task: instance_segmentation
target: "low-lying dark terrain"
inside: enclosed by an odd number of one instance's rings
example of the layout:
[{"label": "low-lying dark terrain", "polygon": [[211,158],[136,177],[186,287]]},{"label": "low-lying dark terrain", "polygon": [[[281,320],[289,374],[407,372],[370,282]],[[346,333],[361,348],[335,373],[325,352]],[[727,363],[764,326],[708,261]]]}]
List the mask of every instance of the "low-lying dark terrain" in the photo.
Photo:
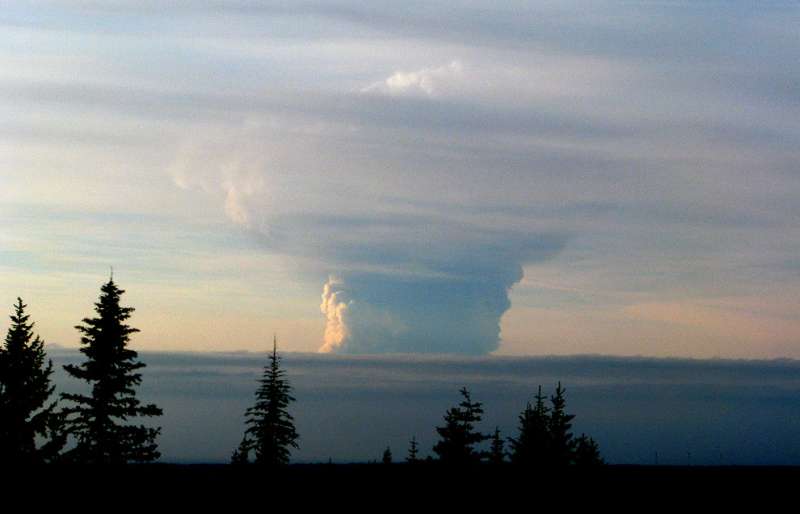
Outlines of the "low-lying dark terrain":
[{"label": "low-lying dark terrain", "polygon": [[679,498],[697,497],[727,503],[738,499],[774,498],[795,492],[800,482],[800,467],[775,467],[633,466],[615,465],[589,469],[572,468],[546,472],[525,472],[510,466],[481,466],[459,469],[431,463],[416,464],[294,464],[275,471],[264,470],[256,466],[151,464],[116,467],[67,466],[46,466],[13,473],[6,480],[5,485],[30,486],[34,483],[45,486],[54,494],[80,491],[89,486],[102,495],[130,494],[135,490],[147,495],[189,496],[195,501],[218,501],[227,497],[250,503],[265,495],[279,495],[285,500],[293,497],[303,501],[324,498],[383,496],[407,501],[409,496],[451,498],[455,501],[473,500],[483,501],[496,495],[507,497],[541,497],[544,502],[560,498],[564,501],[581,503],[602,499],[606,501],[640,499],[658,504],[675,502]]}]

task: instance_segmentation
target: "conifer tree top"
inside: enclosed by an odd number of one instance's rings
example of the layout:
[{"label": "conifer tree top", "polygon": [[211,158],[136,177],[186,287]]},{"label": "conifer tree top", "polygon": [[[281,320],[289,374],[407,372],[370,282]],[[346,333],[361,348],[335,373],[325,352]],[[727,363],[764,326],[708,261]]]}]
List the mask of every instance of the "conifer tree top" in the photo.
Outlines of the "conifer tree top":
[{"label": "conifer tree top", "polygon": [[286,465],[289,461],[291,448],[298,448],[297,441],[299,437],[294,426],[294,420],[288,410],[289,404],[295,400],[291,393],[291,387],[280,364],[281,359],[277,352],[277,338],[273,337],[273,350],[269,356],[269,363],[265,366],[255,394],[256,400],[254,405],[245,411],[247,428],[243,440],[234,454],[236,462],[248,462],[250,452],[254,454],[255,463],[270,466]]},{"label": "conifer tree top", "polygon": [[51,382],[52,362],[46,360],[44,342],[33,331],[34,324],[25,312],[27,306],[19,297],[13,308],[10,327],[0,348],[0,463],[29,464],[52,460],[63,446],[63,439],[58,432],[59,417],[55,411],[56,402],[49,400],[55,388]]},{"label": "conifer tree top", "polygon": [[119,305],[121,296],[125,291],[116,286],[112,276],[101,288],[101,294],[95,305],[96,318],[84,318],[76,328],[81,334],[82,352],[88,359],[79,365],[67,365],[63,368],[73,377],[89,382],[92,386],[91,395],[75,394],[63,394],[63,398],[76,404],[68,410],[70,431],[77,439],[77,445],[70,453],[75,461],[97,463],[122,463],[130,461],[144,462],[157,459],[159,455],[155,441],[160,429],[126,424],[130,418],[158,416],[162,414],[162,410],[153,404],[143,405],[136,397],[135,387],[141,384],[142,376],[138,371],[146,365],[137,360],[139,354],[127,347],[131,334],[140,331],[125,323],[135,309]]},{"label": "conifer tree top", "polygon": [[460,391],[462,399],[458,406],[448,409],[444,417],[445,425],[436,428],[440,438],[432,450],[439,455],[442,462],[453,464],[462,464],[477,463],[485,456],[486,452],[476,449],[476,446],[491,437],[476,430],[475,424],[482,420],[483,410],[481,403],[473,401],[468,390],[464,386]]}]

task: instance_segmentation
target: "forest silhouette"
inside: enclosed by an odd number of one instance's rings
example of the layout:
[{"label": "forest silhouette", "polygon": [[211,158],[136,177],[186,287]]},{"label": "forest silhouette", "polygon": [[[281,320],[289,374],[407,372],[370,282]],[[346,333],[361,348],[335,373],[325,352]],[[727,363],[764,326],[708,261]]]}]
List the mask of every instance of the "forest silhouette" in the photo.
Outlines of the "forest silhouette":
[{"label": "forest silhouette", "polygon": [[[56,463],[63,464],[115,465],[156,462],[160,456],[157,440],[161,429],[141,421],[163,415],[162,409],[154,404],[142,404],[135,394],[142,381],[140,370],[146,366],[129,346],[131,336],[140,331],[127,323],[135,309],[120,302],[125,291],[117,286],[112,275],[101,288],[94,316],[85,318],[75,328],[80,334],[82,363],[63,366],[68,375],[86,383],[88,393],[56,392],[51,380],[53,366],[46,356],[43,340],[37,335],[22,298],[14,305],[9,329],[0,351],[0,466]],[[516,468],[543,469],[574,466],[593,467],[604,464],[597,443],[585,434],[575,438],[571,430],[574,415],[567,413],[565,390],[559,382],[552,396],[546,399],[540,386],[533,406],[529,403],[519,415],[518,434],[504,439],[498,427],[488,434],[479,428],[484,412],[482,403],[474,400],[467,387],[460,390],[462,401],[444,412],[443,425],[434,427],[439,438],[432,450],[436,457],[421,459],[416,435],[411,436],[404,464],[445,466],[462,468],[507,464]],[[245,411],[245,430],[241,443],[232,452],[231,465],[275,469],[290,464],[292,450],[298,449],[300,438],[289,409],[295,398],[274,337],[273,347],[256,388],[254,404]],[[394,463],[391,447],[386,447],[380,460],[386,465]]]}]

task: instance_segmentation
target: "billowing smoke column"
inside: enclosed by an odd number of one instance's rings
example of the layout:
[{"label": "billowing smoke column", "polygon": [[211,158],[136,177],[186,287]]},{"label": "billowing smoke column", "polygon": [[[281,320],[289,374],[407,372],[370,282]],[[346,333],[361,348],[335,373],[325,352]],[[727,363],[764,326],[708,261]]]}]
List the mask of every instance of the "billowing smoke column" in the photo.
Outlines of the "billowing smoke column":
[{"label": "billowing smoke column", "polygon": [[418,278],[363,274],[350,275],[347,279],[328,279],[323,288],[321,309],[326,318],[324,342],[319,352],[356,353],[438,353],[485,354],[497,349],[499,343],[500,321],[503,314],[510,306],[508,295],[510,287],[522,278],[521,266],[517,265],[503,273],[469,278]]},{"label": "billowing smoke column", "polygon": [[348,311],[350,303],[346,299],[346,292],[341,289],[343,285],[341,279],[331,276],[324,285],[322,295],[321,312],[326,316],[326,322],[322,347],[318,350],[322,353],[327,353],[334,352],[344,347],[350,338],[350,332],[348,326]]},{"label": "billowing smoke column", "polygon": [[509,290],[523,278],[523,264],[544,261],[559,253],[567,242],[562,234],[497,232],[444,222],[431,222],[421,231],[411,219],[407,233],[392,226],[391,240],[385,237],[380,241],[362,239],[355,245],[340,244],[341,239],[327,238],[326,247],[335,260],[348,263],[350,270],[328,279],[323,288],[321,309],[326,318],[325,340],[319,351],[356,354],[381,353],[440,353],[482,355],[496,350],[500,342],[500,320],[510,307]]}]

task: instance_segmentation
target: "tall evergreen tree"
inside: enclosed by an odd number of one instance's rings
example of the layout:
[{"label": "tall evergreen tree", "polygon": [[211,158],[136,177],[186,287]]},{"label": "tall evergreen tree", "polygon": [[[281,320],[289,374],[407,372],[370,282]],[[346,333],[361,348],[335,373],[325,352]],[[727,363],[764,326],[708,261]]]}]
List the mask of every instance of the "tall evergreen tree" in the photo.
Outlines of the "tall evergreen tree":
[{"label": "tall evergreen tree", "polygon": [[551,398],[551,408],[548,425],[550,437],[549,442],[548,460],[551,465],[560,466],[568,465],[572,463],[574,459],[575,441],[571,432],[571,422],[575,415],[566,414],[566,405],[565,390],[559,381],[555,393]]},{"label": "tall evergreen tree", "polygon": [[440,438],[433,449],[443,463],[458,465],[479,463],[486,453],[479,450],[475,447],[491,437],[476,430],[475,424],[481,421],[483,413],[482,403],[472,401],[470,393],[466,388],[462,388],[460,392],[463,398],[459,405],[448,409],[444,417],[445,425],[436,428]]},{"label": "tall evergreen tree", "polygon": [[499,427],[496,428],[491,438],[491,444],[489,452],[489,462],[492,464],[502,464],[505,460],[505,451],[504,444]]},{"label": "tall evergreen tree", "polygon": [[392,451],[391,453],[391,448],[387,446],[383,453],[382,458],[382,463],[385,464],[392,464],[393,460]]},{"label": "tall evergreen tree", "polygon": [[298,435],[295,428],[293,418],[288,411],[288,405],[296,399],[291,396],[291,387],[285,376],[286,372],[280,367],[280,358],[277,353],[277,343],[275,338],[269,364],[265,368],[256,393],[256,403],[245,411],[247,428],[242,442],[234,455],[244,462],[249,461],[249,453],[254,453],[254,463],[269,466],[276,466],[288,464],[292,447],[298,449]]},{"label": "tall evergreen tree", "polygon": [[539,385],[534,407],[529,402],[519,417],[519,433],[517,438],[509,438],[511,450],[510,455],[512,463],[525,466],[542,466],[547,462],[550,444],[550,429],[549,410],[545,403],[545,398]]},{"label": "tall evergreen tree", "polygon": [[412,437],[409,444],[408,454],[406,460],[408,463],[413,464],[418,462],[418,444],[415,436]]},{"label": "tall evergreen tree", "polygon": [[134,387],[141,384],[141,374],[137,372],[146,365],[138,361],[138,354],[127,347],[131,334],[140,331],[126,324],[134,309],[120,306],[120,297],[125,292],[117,287],[112,277],[101,288],[101,294],[95,306],[96,317],[83,319],[82,324],[75,327],[81,334],[82,352],[87,358],[81,365],[64,365],[66,372],[73,377],[87,382],[91,387],[91,394],[62,394],[62,398],[76,404],[66,410],[68,432],[76,438],[76,445],[65,456],[73,462],[100,464],[121,464],[129,462],[146,462],[156,460],[159,456],[156,440],[161,428],[151,428],[141,425],[125,424],[130,418],[160,416],[163,411],[154,404],[143,405],[136,397]]},{"label": "tall evergreen tree", "polygon": [[[53,370],[52,361],[45,362],[44,342],[33,331],[34,324],[25,312],[26,306],[19,297],[10,318],[12,323],[7,333],[4,343],[0,348],[0,463],[7,465],[26,465],[46,462],[55,458],[65,442],[60,426],[60,416],[55,410],[57,402],[49,400],[55,389],[50,380]],[[45,442],[37,446],[37,437]]]}]

